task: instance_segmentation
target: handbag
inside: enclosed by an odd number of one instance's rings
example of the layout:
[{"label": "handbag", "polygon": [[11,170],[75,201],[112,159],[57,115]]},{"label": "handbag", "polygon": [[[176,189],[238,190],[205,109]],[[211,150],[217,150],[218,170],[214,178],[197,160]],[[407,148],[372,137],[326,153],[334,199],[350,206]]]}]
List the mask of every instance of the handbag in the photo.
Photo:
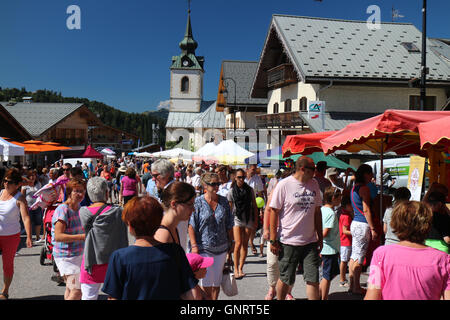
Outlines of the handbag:
[{"label": "handbag", "polygon": [[238,294],[238,290],[236,280],[234,274],[229,268],[225,268],[223,271],[222,279],[221,283],[221,287],[225,295],[229,296],[230,297],[235,296]]}]

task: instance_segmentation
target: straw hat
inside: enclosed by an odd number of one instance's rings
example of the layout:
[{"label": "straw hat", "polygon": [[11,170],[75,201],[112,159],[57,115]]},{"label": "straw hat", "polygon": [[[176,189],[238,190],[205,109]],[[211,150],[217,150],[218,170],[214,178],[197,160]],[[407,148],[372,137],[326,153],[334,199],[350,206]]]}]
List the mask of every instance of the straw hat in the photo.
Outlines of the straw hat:
[{"label": "straw hat", "polygon": [[120,172],[124,172],[122,173],[126,172],[127,168],[125,165],[121,165],[118,171]]}]

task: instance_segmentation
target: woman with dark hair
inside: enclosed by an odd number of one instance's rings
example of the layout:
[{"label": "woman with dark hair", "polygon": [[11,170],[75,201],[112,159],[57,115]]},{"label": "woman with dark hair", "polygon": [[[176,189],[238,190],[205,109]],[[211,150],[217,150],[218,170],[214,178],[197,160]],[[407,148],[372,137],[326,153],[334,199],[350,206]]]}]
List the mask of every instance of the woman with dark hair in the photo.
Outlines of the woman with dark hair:
[{"label": "woman with dark hair", "polygon": [[132,198],[125,206],[122,215],[122,219],[128,227],[130,234],[136,238],[134,245],[117,250],[111,255],[102,291],[109,295],[109,300],[168,300],[193,299],[192,290],[198,283],[194,275],[184,252],[177,243],[161,243],[155,240],[154,236],[155,232],[160,226],[163,215],[163,209],[155,198],[148,196]]},{"label": "woman with dark hair", "polygon": [[3,273],[3,288],[0,294],[0,300],[8,299],[9,295],[9,289],[13,278],[14,270],[14,259],[20,240],[20,230],[21,232],[20,216],[24,224],[27,235],[26,244],[28,248],[32,248],[32,231],[30,218],[28,212],[27,200],[19,190],[20,183],[22,182],[22,177],[17,169],[11,169],[6,172],[3,181],[4,188],[0,194],[0,250],[2,251]]},{"label": "woman with dark hair", "polygon": [[426,245],[442,251],[448,254],[449,253],[450,239],[450,217],[445,213],[446,201],[446,195],[440,192],[435,191],[428,194],[426,203],[430,206],[433,213],[433,216],[431,229],[425,242]]},{"label": "woman with dark hair", "polygon": [[248,244],[252,230],[257,228],[258,220],[258,210],[254,193],[252,188],[245,182],[246,174],[243,169],[238,169],[236,172],[236,176],[227,197],[234,216],[234,225],[233,232],[235,241],[234,254],[234,270],[236,279],[240,279],[244,277],[243,268],[248,250]]},{"label": "woman with dark hair", "polygon": [[138,182],[136,178],[136,171],[132,168],[128,168],[125,172],[125,176],[121,179],[120,186],[120,196],[121,202],[123,199],[123,205],[124,205],[133,197],[138,195]]},{"label": "woman with dark hair", "polygon": [[220,184],[218,175],[215,173],[208,172],[203,174],[201,180],[205,193],[195,199],[195,209],[190,219],[188,228],[191,247],[191,252],[199,254],[204,257],[214,257],[214,264],[208,270],[205,277],[199,281],[202,288],[212,300],[217,300],[220,292],[220,287],[225,263],[228,252],[232,251],[233,231],[233,217],[228,203],[226,198],[217,194]]},{"label": "woman with dark hair", "polygon": [[403,201],[395,206],[392,213],[391,226],[398,238],[399,243],[380,247],[375,250],[371,262],[367,293],[364,300],[432,300],[450,300],[450,256],[444,252],[428,247],[424,243],[432,227],[433,214],[431,209],[424,203],[413,201]]},{"label": "woman with dark hair", "polygon": [[378,235],[376,232],[371,211],[371,200],[370,189],[367,184],[372,180],[373,176],[372,168],[366,164],[362,164],[355,173],[355,184],[352,189],[350,195],[354,213],[354,217],[350,227],[352,236],[352,252],[349,265],[349,277],[350,281],[349,292],[357,294],[364,294],[363,290],[360,285],[360,275],[362,270],[362,266],[371,239],[375,240]]},{"label": "woman with dark hair", "polygon": [[195,188],[187,183],[176,181],[169,185],[163,192],[161,198],[164,211],[164,215],[162,219],[161,224],[155,234],[154,239],[163,243],[177,243],[186,251],[187,239],[188,221],[194,209],[194,203],[196,195]]},{"label": "woman with dark hair", "polygon": [[[21,189],[22,194],[24,195],[27,201],[28,207],[29,208],[34,204],[35,200],[33,197],[34,195],[42,186],[38,179],[36,170],[28,170],[27,175],[28,183],[25,184]],[[42,208],[39,207],[34,210],[29,210],[29,214],[32,224],[34,228],[36,239],[36,243],[43,243],[45,240],[43,236],[41,239],[40,233],[42,224],[43,214]]]}]

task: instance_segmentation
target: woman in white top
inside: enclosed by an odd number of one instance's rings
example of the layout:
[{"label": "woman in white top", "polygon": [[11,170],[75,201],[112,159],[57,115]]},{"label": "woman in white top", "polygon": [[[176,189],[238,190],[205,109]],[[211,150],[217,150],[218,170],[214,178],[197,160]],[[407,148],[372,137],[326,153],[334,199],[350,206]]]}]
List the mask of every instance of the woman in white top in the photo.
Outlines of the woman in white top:
[{"label": "woman in white top", "polygon": [[32,248],[32,241],[31,222],[28,213],[28,209],[26,199],[19,190],[19,186],[22,181],[22,177],[17,169],[10,169],[6,174],[3,181],[4,188],[0,194],[0,250],[2,251],[3,273],[3,280],[4,284],[3,289],[0,294],[0,299],[8,299],[9,295],[9,289],[13,278],[14,268],[14,259],[20,240],[21,227],[20,222],[21,215],[27,235],[26,244],[28,248]]},{"label": "woman in white top", "polygon": [[[37,170],[28,170],[27,175],[28,183],[22,186],[21,191],[25,197],[27,202],[28,208],[32,206],[36,200],[33,197],[34,195],[42,186],[37,177]],[[37,209],[33,210],[29,209],[29,215],[35,232],[36,238],[36,243],[41,243],[45,242],[44,236],[40,237],[40,233],[42,224],[43,216],[42,208],[38,207]]]}]

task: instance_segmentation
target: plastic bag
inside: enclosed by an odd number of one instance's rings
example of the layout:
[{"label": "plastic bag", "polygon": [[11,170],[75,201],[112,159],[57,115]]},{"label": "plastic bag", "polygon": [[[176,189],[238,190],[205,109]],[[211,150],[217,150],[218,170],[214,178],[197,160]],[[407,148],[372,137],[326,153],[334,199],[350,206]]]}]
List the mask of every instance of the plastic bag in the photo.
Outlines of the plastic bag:
[{"label": "plastic bag", "polygon": [[236,280],[234,274],[228,268],[224,270],[222,278],[221,287],[225,295],[229,296],[230,297],[235,296],[238,294],[238,290]]}]

